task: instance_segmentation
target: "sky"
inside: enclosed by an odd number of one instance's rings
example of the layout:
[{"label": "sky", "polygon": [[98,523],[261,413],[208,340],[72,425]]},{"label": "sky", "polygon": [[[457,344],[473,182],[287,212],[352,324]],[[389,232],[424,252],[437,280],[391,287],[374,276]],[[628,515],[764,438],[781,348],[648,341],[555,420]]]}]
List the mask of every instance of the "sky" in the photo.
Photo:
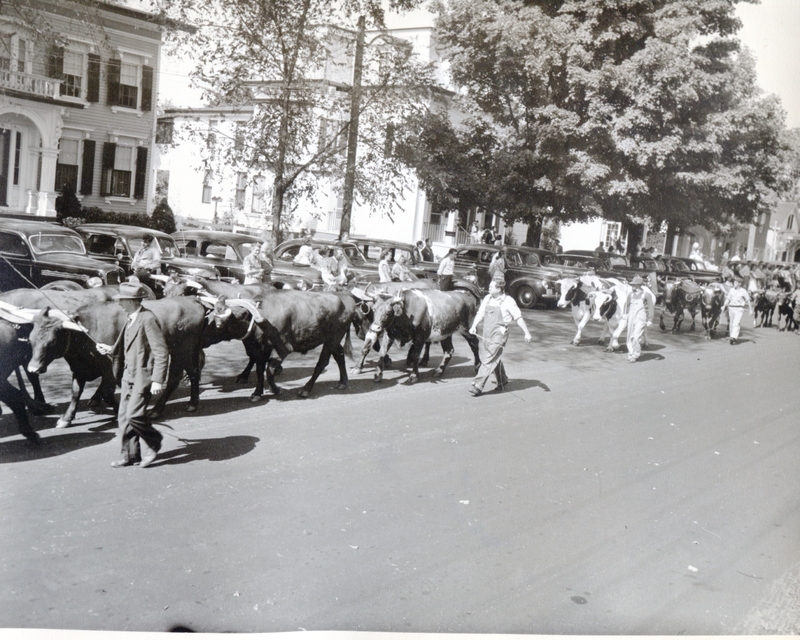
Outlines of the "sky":
[{"label": "sky", "polygon": [[[800,32],[800,0],[761,0],[758,4],[740,3],[736,8],[743,25],[738,37],[755,55],[759,85],[767,94],[778,94],[787,114],[786,125],[791,128],[800,127]],[[431,25],[434,17],[423,8],[400,16],[390,16],[387,21],[390,28]]]}]

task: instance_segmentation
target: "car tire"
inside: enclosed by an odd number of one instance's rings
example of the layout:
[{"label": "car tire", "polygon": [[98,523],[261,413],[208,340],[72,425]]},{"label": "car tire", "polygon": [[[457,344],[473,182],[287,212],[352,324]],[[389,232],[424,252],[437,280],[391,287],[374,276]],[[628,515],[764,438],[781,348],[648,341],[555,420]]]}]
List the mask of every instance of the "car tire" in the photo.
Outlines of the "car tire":
[{"label": "car tire", "polygon": [[57,281],[50,282],[39,288],[42,290],[65,291],[80,291],[86,288],[76,282],[68,280],[55,280]]},{"label": "car tire", "polygon": [[516,289],[514,296],[515,300],[520,308],[529,309],[533,307],[538,300],[538,296],[532,287],[527,285],[522,285]]}]

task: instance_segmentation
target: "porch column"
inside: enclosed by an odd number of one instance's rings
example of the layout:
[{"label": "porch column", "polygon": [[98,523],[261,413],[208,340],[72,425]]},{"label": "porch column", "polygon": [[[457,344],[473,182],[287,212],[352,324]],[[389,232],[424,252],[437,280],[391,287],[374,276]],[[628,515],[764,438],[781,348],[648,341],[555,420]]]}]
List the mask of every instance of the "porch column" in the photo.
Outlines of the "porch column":
[{"label": "porch column", "polygon": [[444,244],[450,246],[455,246],[456,244],[458,220],[458,211],[450,211],[448,213],[445,233]]},{"label": "porch column", "polygon": [[55,179],[56,165],[59,152],[57,148],[43,148],[41,151],[41,174],[39,200],[39,205],[37,211],[37,215],[41,216],[50,215],[55,215],[55,207],[54,209],[55,195],[58,189],[55,183]]}]

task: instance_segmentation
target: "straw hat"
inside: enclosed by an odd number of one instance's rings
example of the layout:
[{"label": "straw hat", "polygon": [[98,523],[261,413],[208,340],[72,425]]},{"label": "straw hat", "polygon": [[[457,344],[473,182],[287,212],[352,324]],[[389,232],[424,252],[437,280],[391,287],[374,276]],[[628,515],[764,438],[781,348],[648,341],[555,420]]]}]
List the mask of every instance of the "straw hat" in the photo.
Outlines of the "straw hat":
[{"label": "straw hat", "polygon": [[128,299],[144,299],[148,297],[148,293],[144,286],[140,284],[122,282],[119,286],[120,291],[118,295],[113,296],[113,300]]}]

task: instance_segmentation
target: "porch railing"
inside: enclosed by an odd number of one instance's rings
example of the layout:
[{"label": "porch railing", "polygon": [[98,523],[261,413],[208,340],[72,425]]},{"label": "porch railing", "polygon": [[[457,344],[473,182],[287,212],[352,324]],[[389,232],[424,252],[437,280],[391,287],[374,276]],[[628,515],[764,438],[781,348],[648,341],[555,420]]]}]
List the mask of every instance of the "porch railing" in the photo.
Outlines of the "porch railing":
[{"label": "porch railing", "polygon": [[0,68],[0,88],[22,92],[44,97],[55,99],[59,97],[61,81],[48,77],[24,73],[7,69]]}]

